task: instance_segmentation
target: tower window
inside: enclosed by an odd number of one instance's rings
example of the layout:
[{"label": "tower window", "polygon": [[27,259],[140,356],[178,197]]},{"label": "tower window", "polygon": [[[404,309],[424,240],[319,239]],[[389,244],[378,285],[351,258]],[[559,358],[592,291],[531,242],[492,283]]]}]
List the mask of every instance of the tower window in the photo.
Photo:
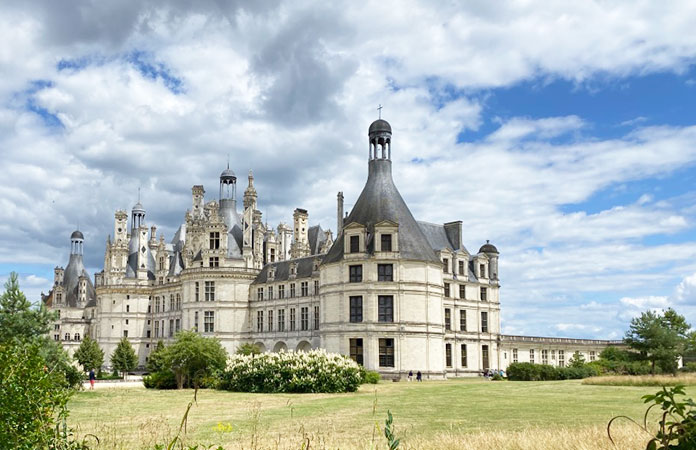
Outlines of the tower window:
[{"label": "tower window", "polygon": [[205,281],[205,300],[208,301],[215,301],[215,282],[213,281]]},{"label": "tower window", "polygon": [[461,365],[464,369],[468,366],[467,355],[467,348],[466,344],[461,344],[461,349],[460,347],[461,355]]},{"label": "tower window", "polygon": [[451,330],[451,310],[448,308],[446,308],[445,311],[445,329],[447,330]]},{"label": "tower window", "polygon": [[285,286],[283,285],[279,285],[278,288],[278,298],[281,299],[285,298]]},{"label": "tower window", "polygon": [[486,333],[488,332],[488,313],[484,311],[485,312],[481,312],[481,332]]},{"label": "tower window", "polygon": [[361,282],[362,280],[362,265],[353,265],[349,266],[349,282]]},{"label": "tower window", "polygon": [[487,301],[487,288],[485,287],[481,287],[480,290],[481,300],[483,301]]},{"label": "tower window", "polygon": [[444,296],[449,298],[450,296],[450,283],[444,283]]},{"label": "tower window", "polygon": [[466,289],[465,285],[459,285],[459,298],[461,299],[465,299],[466,297]]},{"label": "tower window", "polygon": [[257,311],[257,332],[262,332],[263,330],[263,322],[264,320],[263,311]]},{"label": "tower window", "polygon": [[481,279],[486,277],[485,270],[485,266],[484,264],[480,264],[479,271]]},{"label": "tower window", "polygon": [[390,339],[379,339],[379,367],[394,367],[394,339],[388,338]]},{"label": "tower window", "polygon": [[213,333],[214,331],[214,311],[205,311],[204,314],[204,332],[207,333]]},{"label": "tower window", "polygon": [[352,296],[349,298],[350,306],[350,322],[357,323],[362,322],[363,318],[362,301],[362,296]]},{"label": "tower window", "polygon": [[304,281],[305,282],[301,282],[301,296],[308,296],[308,282]]},{"label": "tower window", "polygon": [[209,248],[213,250],[216,250],[220,248],[220,233],[218,232],[211,232],[210,235],[210,239],[209,244],[210,244]]},{"label": "tower window", "polygon": [[214,268],[218,268],[219,266],[219,257],[215,256],[217,257],[210,257],[209,260],[209,267]]},{"label": "tower window", "polygon": [[443,272],[447,273],[448,271],[449,273],[449,259],[445,258],[443,260]]},{"label": "tower window", "polygon": [[381,234],[381,251],[388,252],[392,251],[392,235],[390,234]]},{"label": "tower window", "polygon": [[446,366],[448,367],[452,367],[452,345],[448,343],[446,346],[445,351],[446,349]]},{"label": "tower window", "polygon": [[378,322],[393,322],[393,296],[378,296]]},{"label": "tower window", "polygon": [[301,330],[306,332],[309,328],[309,326],[308,307],[302,307],[301,310]]},{"label": "tower window", "polygon": [[393,281],[393,264],[378,264],[378,281]]},{"label": "tower window", "polygon": [[349,339],[350,354],[350,358],[354,360],[357,363],[363,365],[363,338],[355,338],[353,339]]},{"label": "tower window", "polygon": [[462,309],[461,311],[460,309],[460,331],[464,331],[465,332],[467,331],[467,327],[466,310]]},{"label": "tower window", "polygon": [[359,242],[359,236],[355,235],[356,236],[350,236],[350,253],[359,253],[360,249]]}]

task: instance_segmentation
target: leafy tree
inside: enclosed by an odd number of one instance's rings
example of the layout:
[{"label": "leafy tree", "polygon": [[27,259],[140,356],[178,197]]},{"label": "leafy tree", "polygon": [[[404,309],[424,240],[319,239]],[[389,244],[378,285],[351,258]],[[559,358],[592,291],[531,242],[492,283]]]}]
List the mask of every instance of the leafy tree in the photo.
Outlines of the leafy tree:
[{"label": "leafy tree", "polygon": [[236,353],[236,354],[245,355],[256,355],[261,353],[260,349],[254,344],[248,343],[244,343],[237,348]]},{"label": "leafy tree", "polygon": [[176,377],[177,388],[181,389],[186,385],[196,384],[199,380],[225,368],[228,354],[217,339],[204,337],[192,331],[182,331],[176,335],[174,343],[164,348],[166,367],[172,371]]},{"label": "leafy tree", "polygon": [[10,339],[20,339],[25,340],[34,338],[45,335],[49,332],[52,320],[55,320],[55,315],[49,311],[42,305],[38,308],[31,308],[32,305],[21,291],[19,287],[18,276],[16,272],[11,272],[9,278],[4,285],[5,291],[0,298],[0,341],[6,341]]},{"label": "leafy tree", "polygon": [[73,355],[75,360],[81,365],[85,371],[89,371],[91,369],[99,369],[102,367],[104,360],[104,352],[95,340],[88,336],[81,342],[80,346]]},{"label": "leafy tree", "polygon": [[580,368],[584,366],[585,364],[585,360],[582,354],[578,351],[577,350],[569,360],[568,365],[568,367],[575,368]]},{"label": "leafy tree", "polygon": [[159,372],[166,368],[166,361],[165,346],[162,340],[159,340],[154,350],[150,354],[147,363],[146,368],[150,373]]},{"label": "leafy tree", "polygon": [[686,321],[684,317],[676,313],[673,309],[669,308],[660,315],[651,311],[643,312],[640,317],[632,319],[629,329],[626,333],[624,341],[627,345],[640,353],[642,359],[651,362],[651,373],[654,374],[657,366],[665,371],[676,372],[678,358],[685,353],[693,336],[689,331],[691,327]]},{"label": "leafy tree", "polygon": [[123,337],[119,342],[119,343],[111,356],[111,363],[115,370],[122,372],[124,376],[128,372],[134,370],[137,366],[138,362],[138,358],[133,348],[127,338]]},{"label": "leafy tree", "polygon": [[631,355],[627,351],[614,346],[609,346],[604,349],[600,352],[599,358],[604,360],[611,361],[618,361],[627,362],[631,360]]}]

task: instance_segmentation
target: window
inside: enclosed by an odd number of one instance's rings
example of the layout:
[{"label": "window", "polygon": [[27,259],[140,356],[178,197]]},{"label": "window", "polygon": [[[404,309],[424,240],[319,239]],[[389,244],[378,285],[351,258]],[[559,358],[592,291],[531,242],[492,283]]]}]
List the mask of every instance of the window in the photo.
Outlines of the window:
[{"label": "window", "polygon": [[350,356],[355,362],[362,365],[364,360],[363,359],[363,338],[349,338],[349,343],[350,351],[349,349]]},{"label": "window", "polygon": [[466,286],[464,285],[459,285],[459,298],[463,300],[464,299],[466,299]]},{"label": "window", "polygon": [[390,234],[381,234],[381,251],[386,252],[391,252],[392,250],[392,235]]},{"label": "window", "polygon": [[128,325],[129,323],[129,319],[125,319],[125,324]]},{"label": "window", "polygon": [[468,367],[467,349],[467,345],[465,344],[461,344],[460,353],[461,351],[461,366],[465,368]]},{"label": "window", "polygon": [[290,308],[290,331],[295,331],[296,327],[296,312],[295,308]]},{"label": "window", "polygon": [[483,369],[488,369],[490,368],[489,357],[489,346],[487,345],[482,345],[482,361]]},{"label": "window", "polygon": [[274,287],[270,286],[267,289],[268,295],[268,299],[271,300],[273,299],[273,288]]},{"label": "window", "polygon": [[393,281],[393,264],[378,264],[378,281]]},{"label": "window", "polygon": [[210,235],[210,244],[209,248],[212,250],[215,250],[220,248],[220,233],[218,232],[211,232]]},{"label": "window", "polygon": [[179,332],[181,328],[181,323],[180,319],[177,318],[175,322],[175,332]]},{"label": "window", "polygon": [[61,302],[62,298],[62,294],[60,293],[56,293],[56,302],[59,303]]},{"label": "window", "polygon": [[278,331],[281,332],[285,331],[285,310],[281,308],[278,312],[277,321],[278,321],[277,326]]},{"label": "window", "polygon": [[264,319],[263,315],[263,311],[257,311],[257,332],[262,332],[263,330],[263,323]]},{"label": "window", "polygon": [[126,305],[126,312],[130,312],[130,308],[129,305]]},{"label": "window", "polygon": [[173,337],[174,333],[174,321],[175,320],[171,319],[169,321],[169,337]]},{"label": "window", "polygon": [[319,306],[314,306],[314,330],[318,330],[319,328],[320,315],[319,314]]},{"label": "window", "polygon": [[195,282],[195,301],[198,302],[199,300],[199,282]]},{"label": "window", "polygon": [[199,313],[200,312],[196,311],[194,317],[194,331],[198,332],[199,326]]},{"label": "window", "polygon": [[164,257],[160,257],[159,260],[159,270],[164,270],[165,266],[164,265]]},{"label": "window", "polygon": [[205,281],[205,301],[215,301],[215,282],[213,281]]},{"label": "window", "polygon": [[513,363],[517,363],[518,361],[518,350],[519,349],[516,348],[512,349],[512,361]]},{"label": "window", "polygon": [[284,285],[280,285],[279,287],[278,285],[278,297],[279,299],[283,299],[285,296],[285,292]]},{"label": "window", "polygon": [[273,249],[270,249],[270,261],[271,263],[275,262],[275,249],[271,248]]},{"label": "window", "polygon": [[302,307],[301,310],[301,330],[304,331],[308,330],[309,326],[308,311],[308,307]]},{"label": "window", "polygon": [[155,321],[154,326],[154,331],[156,339],[158,336],[159,338],[159,321]]},{"label": "window", "polygon": [[553,361],[557,360],[556,359],[556,352],[555,350],[551,350],[550,353],[552,362]]},{"label": "window", "polygon": [[57,319],[60,319],[60,315],[61,311],[59,310],[56,311],[57,315]]},{"label": "window", "polygon": [[565,357],[564,350],[558,350],[558,363],[559,367],[565,367]]},{"label": "window", "polygon": [[296,294],[295,285],[295,283],[291,283],[290,286],[290,298],[294,298]]},{"label": "window", "polygon": [[177,310],[181,310],[181,296],[178,292],[176,295],[176,308]]},{"label": "window", "polygon": [[263,292],[264,292],[263,288],[257,288],[257,300],[263,300],[264,295]]},{"label": "window", "polygon": [[447,330],[451,330],[451,311],[449,308],[445,308],[445,329]]},{"label": "window", "polygon": [[541,363],[545,365],[549,364],[548,363],[548,350],[544,349],[542,349],[541,352]]},{"label": "window", "polygon": [[465,274],[464,269],[465,271],[465,266],[464,261],[460,261],[462,260],[458,261],[458,271],[459,275],[463,275]]},{"label": "window", "polygon": [[175,305],[174,296],[173,294],[170,294],[170,310],[174,310],[175,309]]},{"label": "window", "polygon": [[123,337],[126,337],[127,339],[128,335],[128,330],[123,330]]},{"label": "window", "polygon": [[444,283],[444,296],[448,298],[450,297],[450,283]]},{"label": "window", "polygon": [[393,322],[393,296],[378,296],[378,322]]},{"label": "window", "polygon": [[530,349],[529,352],[529,357],[530,361],[529,362],[533,364],[535,363],[535,353],[534,349]]},{"label": "window", "polygon": [[485,312],[481,312],[481,332],[486,333],[488,332],[488,313],[484,311]]},{"label": "window", "polygon": [[159,297],[155,297],[155,312],[158,313],[160,312],[160,304]]},{"label": "window", "polygon": [[349,266],[349,282],[361,282],[362,280],[362,265],[353,265]]},{"label": "window", "polygon": [[589,361],[595,361],[595,357],[596,357],[595,351],[589,351]]},{"label": "window", "polygon": [[79,333],[75,333],[74,336],[74,340],[76,341],[80,341],[80,335]]},{"label": "window", "polygon": [[485,266],[484,264],[480,264],[479,269],[479,273],[481,278],[486,278],[485,271]]},{"label": "window", "polygon": [[214,268],[218,268],[219,266],[219,257],[216,256],[214,257],[211,256],[209,259],[209,267]]},{"label": "window", "polygon": [[359,236],[355,235],[354,236],[350,236],[350,253],[359,253],[359,243],[360,239]]},{"label": "window", "polygon": [[314,295],[319,295],[319,280],[314,280]]},{"label": "window", "polygon": [[64,340],[69,341],[70,341],[70,333],[65,333]]},{"label": "window", "polygon": [[443,260],[443,272],[447,273],[448,271],[449,273],[449,259],[445,258]]},{"label": "window", "polygon": [[213,333],[214,331],[214,311],[205,311],[204,314],[204,332],[207,333]]},{"label": "window", "polygon": [[446,366],[448,367],[452,367],[452,345],[450,344],[446,344],[446,349],[445,347],[446,353]]},{"label": "window", "polygon": [[394,367],[394,339],[388,338],[379,339],[379,367]]},{"label": "window", "polygon": [[362,296],[352,296],[349,298],[350,306],[350,322],[355,323],[362,322],[363,318],[362,307]]},{"label": "window", "polygon": [[273,331],[273,312],[274,311],[270,310],[268,312],[268,322],[267,326],[268,328],[268,332]]},{"label": "window", "polygon": [[306,281],[302,282],[301,283],[301,296],[308,296],[308,282]]},{"label": "window", "polygon": [[59,341],[60,337],[59,334],[54,334],[54,339],[55,341]]},{"label": "window", "polygon": [[483,301],[487,301],[487,289],[486,287],[482,287],[480,288],[480,292],[481,300]]}]

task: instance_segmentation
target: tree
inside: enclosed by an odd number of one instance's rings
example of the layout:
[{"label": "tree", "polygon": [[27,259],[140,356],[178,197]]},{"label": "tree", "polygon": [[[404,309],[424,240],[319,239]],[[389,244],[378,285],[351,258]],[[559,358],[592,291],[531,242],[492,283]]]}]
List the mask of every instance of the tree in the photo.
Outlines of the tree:
[{"label": "tree", "polygon": [[150,354],[147,363],[146,367],[148,371],[153,373],[158,372],[166,368],[166,355],[165,350],[166,348],[162,340],[159,340],[154,350]]},{"label": "tree", "polygon": [[583,367],[585,364],[585,360],[582,354],[578,351],[577,350],[569,360],[568,365],[570,367],[576,368]]},{"label": "tree", "polygon": [[73,356],[76,361],[81,365],[85,371],[89,371],[91,369],[99,369],[102,367],[104,360],[104,353],[95,340],[88,336],[86,336]]},{"label": "tree", "polygon": [[257,355],[261,353],[260,349],[254,344],[248,343],[244,343],[237,348],[236,353],[236,354],[245,355]]},{"label": "tree", "polygon": [[124,377],[126,373],[135,369],[138,363],[138,358],[133,348],[127,338],[123,337],[119,342],[119,343],[111,356],[111,362],[114,369],[123,373]]},{"label": "tree", "polygon": [[228,354],[217,339],[204,337],[192,331],[183,331],[177,334],[174,342],[165,348],[165,366],[173,372],[176,377],[177,388],[181,389],[186,385],[196,384],[203,378],[209,376],[214,372],[224,370]]},{"label": "tree", "polygon": [[651,362],[651,373],[655,374],[656,365],[665,371],[676,372],[678,358],[684,354],[692,337],[690,331],[690,326],[686,321],[684,317],[676,313],[673,309],[669,308],[661,314],[648,311],[633,319],[627,332],[624,341],[628,346],[638,351],[642,359]]},{"label": "tree", "polygon": [[49,311],[42,305],[38,308],[32,308],[32,305],[21,291],[19,287],[18,276],[16,272],[11,272],[9,278],[5,284],[5,291],[0,298],[0,341],[6,341],[12,339],[28,340],[45,335],[49,332],[52,320],[55,320],[55,315]]}]

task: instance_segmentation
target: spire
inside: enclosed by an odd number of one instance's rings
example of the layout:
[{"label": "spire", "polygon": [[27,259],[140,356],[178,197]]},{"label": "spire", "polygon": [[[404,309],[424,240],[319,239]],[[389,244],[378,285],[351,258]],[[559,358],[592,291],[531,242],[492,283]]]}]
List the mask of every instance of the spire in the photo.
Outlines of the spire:
[{"label": "spire", "polygon": [[250,169],[248,176],[248,186],[244,193],[244,207],[245,209],[251,206],[256,210],[256,205],[257,193],[253,183],[254,179],[252,170]]}]

